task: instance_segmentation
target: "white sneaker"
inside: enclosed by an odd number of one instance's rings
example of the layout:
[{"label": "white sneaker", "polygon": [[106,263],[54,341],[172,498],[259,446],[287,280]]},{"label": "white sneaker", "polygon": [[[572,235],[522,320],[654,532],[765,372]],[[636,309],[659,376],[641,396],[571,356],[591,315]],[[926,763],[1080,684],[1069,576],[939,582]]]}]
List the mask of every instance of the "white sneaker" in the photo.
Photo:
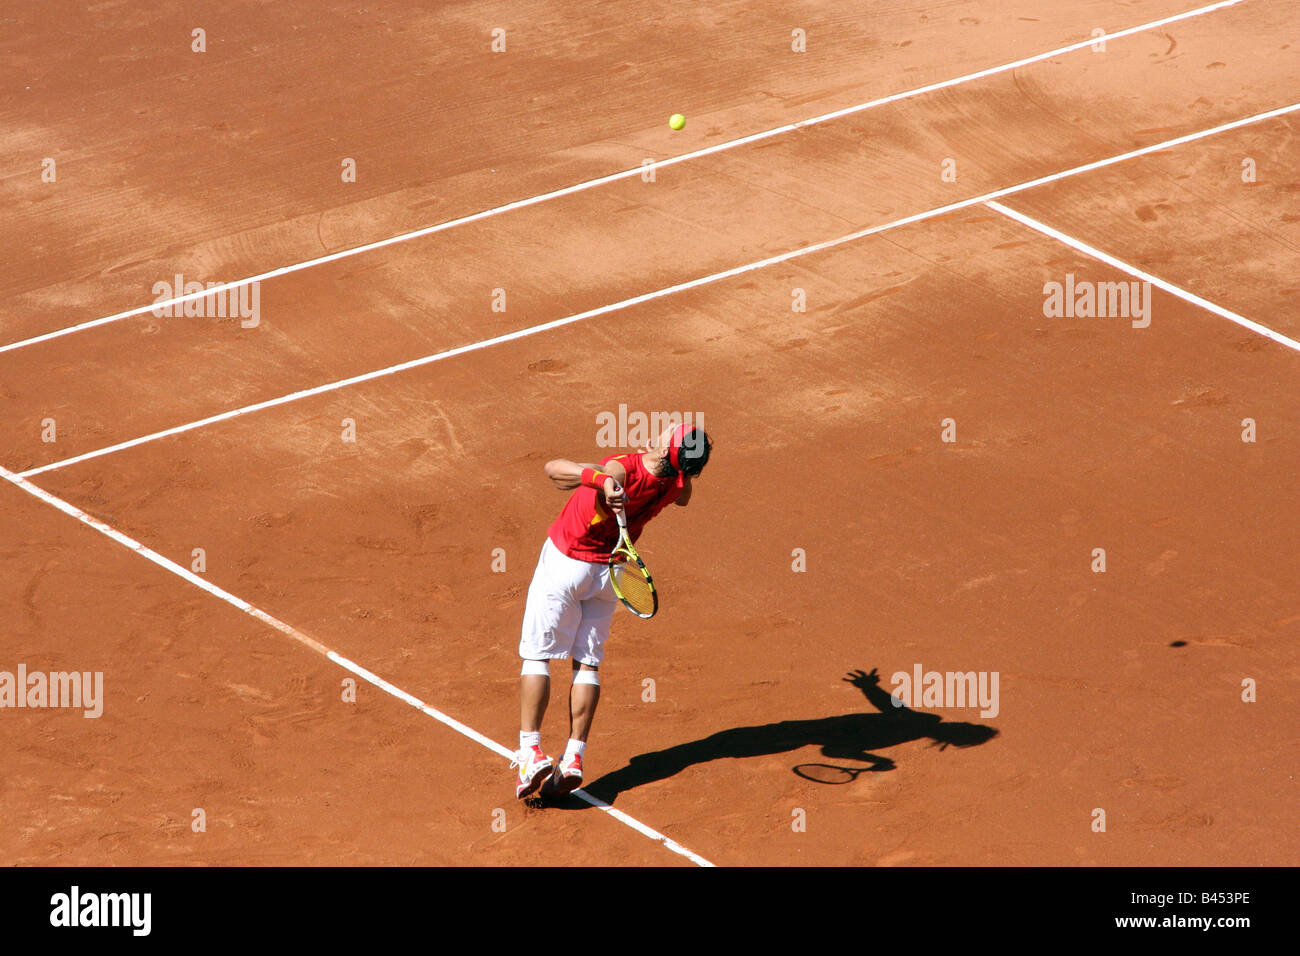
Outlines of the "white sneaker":
[{"label": "white sneaker", "polygon": [[523,799],[535,793],[549,777],[554,761],[542,751],[540,746],[535,745],[517,752],[511,768],[519,767],[516,794],[518,799]]},{"label": "white sneaker", "polygon": [[583,778],[581,754],[573,754],[564,757],[554,769],[547,784],[546,793],[560,795],[571,793],[581,785]]}]

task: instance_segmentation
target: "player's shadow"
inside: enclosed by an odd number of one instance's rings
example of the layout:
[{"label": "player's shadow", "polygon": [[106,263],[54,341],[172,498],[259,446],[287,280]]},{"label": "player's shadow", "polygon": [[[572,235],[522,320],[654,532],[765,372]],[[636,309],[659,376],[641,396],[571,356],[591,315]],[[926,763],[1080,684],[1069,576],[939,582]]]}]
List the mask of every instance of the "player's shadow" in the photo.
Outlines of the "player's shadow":
[{"label": "player's shadow", "polygon": [[[633,757],[627,765],[602,776],[582,788],[588,793],[612,804],[623,791],[672,777],[689,766],[725,758],[734,759],[791,752],[810,745],[820,746],[822,755],[832,759],[864,762],[863,767],[844,770],[850,777],[862,772],[892,771],[895,762],[872,751],[926,738],[942,749],[948,746],[967,747],[985,743],[997,734],[997,730],[986,725],[946,721],[937,715],[921,713],[902,706],[881,686],[875,669],[869,674],[859,670],[844,678],[860,690],[878,713],[866,712],[729,729],[704,738]],[[588,805],[568,797],[557,805],[578,807]],[[801,776],[813,777],[797,769]]]}]

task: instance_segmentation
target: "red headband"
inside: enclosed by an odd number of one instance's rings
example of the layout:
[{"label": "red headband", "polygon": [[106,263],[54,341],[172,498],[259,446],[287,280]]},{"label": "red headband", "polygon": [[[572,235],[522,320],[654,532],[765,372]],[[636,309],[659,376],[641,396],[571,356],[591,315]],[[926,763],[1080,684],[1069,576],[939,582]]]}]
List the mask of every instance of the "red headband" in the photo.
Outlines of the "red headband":
[{"label": "red headband", "polygon": [[677,471],[677,484],[679,488],[684,487],[684,474],[681,469],[680,462],[680,451],[687,434],[694,432],[696,426],[689,424],[682,424],[675,429],[669,440],[669,461]]}]

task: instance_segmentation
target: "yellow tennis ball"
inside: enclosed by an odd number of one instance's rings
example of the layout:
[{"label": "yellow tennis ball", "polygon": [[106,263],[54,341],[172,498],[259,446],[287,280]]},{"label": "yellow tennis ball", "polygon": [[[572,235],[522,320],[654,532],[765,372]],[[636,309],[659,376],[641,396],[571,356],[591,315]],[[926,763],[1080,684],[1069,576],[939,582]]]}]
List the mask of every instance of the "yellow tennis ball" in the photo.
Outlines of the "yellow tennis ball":
[{"label": "yellow tennis ball", "polygon": [[670,117],[669,124],[671,129],[676,130],[680,130],[684,128],[686,120],[683,114],[675,114]]}]

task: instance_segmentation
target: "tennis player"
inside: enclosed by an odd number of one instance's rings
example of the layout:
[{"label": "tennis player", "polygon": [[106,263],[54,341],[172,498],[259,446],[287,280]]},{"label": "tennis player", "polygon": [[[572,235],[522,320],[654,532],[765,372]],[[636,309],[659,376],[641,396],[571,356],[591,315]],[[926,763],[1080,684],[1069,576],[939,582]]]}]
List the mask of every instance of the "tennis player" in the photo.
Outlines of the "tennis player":
[{"label": "tennis player", "polygon": [[[512,768],[518,767],[516,795],[522,800],[545,787],[547,795],[569,793],[581,784],[585,746],[599,698],[599,668],[617,601],[610,580],[608,560],[620,538],[614,510],[623,510],[633,544],[647,523],[670,504],[685,506],[692,495],[692,479],[700,474],[709,458],[712,443],[702,427],[686,424],[668,429],[638,452],[606,457],[598,466],[558,458],[545,464],[546,475],[561,490],[576,489],[550,527],[530,586],[518,652],[523,661],[520,686],[521,726],[518,751]],[[550,660],[573,658],[569,739],[558,764],[542,750],[540,732],[550,693]]]}]

